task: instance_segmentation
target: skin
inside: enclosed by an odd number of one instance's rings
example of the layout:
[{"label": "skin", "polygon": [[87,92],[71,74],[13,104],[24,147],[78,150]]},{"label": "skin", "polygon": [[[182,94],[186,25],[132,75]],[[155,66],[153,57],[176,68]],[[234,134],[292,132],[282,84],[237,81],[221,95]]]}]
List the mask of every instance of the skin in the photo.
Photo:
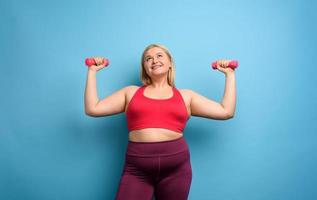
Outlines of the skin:
[{"label": "skin", "polygon": [[[217,120],[226,120],[234,117],[236,100],[235,71],[228,67],[230,60],[223,59],[218,61],[217,69],[224,74],[226,78],[224,95],[222,101],[219,103],[188,89],[178,89],[183,97],[187,110],[188,114],[192,116],[201,117]],[[139,87],[134,85],[127,86],[100,100],[98,98],[96,86],[96,73],[105,67],[102,61],[103,57],[94,57],[97,64],[90,67],[88,71],[86,88],[85,93],[85,111],[87,115],[95,117],[107,116],[125,112],[130,101],[133,95]],[[151,98],[158,99],[165,99],[172,96],[172,87],[168,85],[167,78],[168,71],[171,66],[171,62],[165,52],[161,49],[157,47],[153,47],[146,52],[145,56],[144,65],[146,73],[150,76],[153,83],[144,89],[144,95]],[[182,133],[175,132],[164,128],[146,128],[144,129],[136,130],[129,132],[129,140],[133,141],[142,142],[163,141],[175,139],[183,136]]]}]

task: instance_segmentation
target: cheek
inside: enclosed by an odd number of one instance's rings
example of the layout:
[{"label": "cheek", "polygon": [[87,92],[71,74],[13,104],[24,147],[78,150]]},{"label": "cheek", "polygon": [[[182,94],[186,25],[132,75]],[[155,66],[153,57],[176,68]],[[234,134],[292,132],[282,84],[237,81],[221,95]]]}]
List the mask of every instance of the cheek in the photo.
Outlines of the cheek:
[{"label": "cheek", "polygon": [[169,59],[165,59],[167,60],[164,60],[165,65],[170,66],[171,66],[171,63]]},{"label": "cheek", "polygon": [[144,66],[146,70],[150,70],[148,69],[152,66],[150,64],[146,63],[144,63]]},{"label": "cheek", "polygon": [[151,65],[150,65],[146,63],[144,63],[144,70],[147,72],[149,72]]}]

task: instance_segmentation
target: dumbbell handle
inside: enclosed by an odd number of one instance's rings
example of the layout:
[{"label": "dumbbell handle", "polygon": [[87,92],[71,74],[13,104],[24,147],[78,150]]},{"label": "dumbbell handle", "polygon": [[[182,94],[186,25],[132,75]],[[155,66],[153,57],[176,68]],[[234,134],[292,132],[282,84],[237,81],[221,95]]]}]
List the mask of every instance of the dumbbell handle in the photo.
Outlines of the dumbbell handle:
[{"label": "dumbbell handle", "polygon": [[[85,60],[85,64],[89,67],[91,67],[93,65],[97,65],[97,64],[94,58],[86,58]],[[106,66],[110,65],[109,64],[109,60],[104,58],[103,61],[103,62],[105,65]]]},{"label": "dumbbell handle", "polygon": [[[229,62],[228,67],[229,67],[234,70],[234,69],[238,67],[238,61],[237,60],[233,60]],[[212,67],[213,69],[217,69],[217,61],[216,61],[212,63]]]}]

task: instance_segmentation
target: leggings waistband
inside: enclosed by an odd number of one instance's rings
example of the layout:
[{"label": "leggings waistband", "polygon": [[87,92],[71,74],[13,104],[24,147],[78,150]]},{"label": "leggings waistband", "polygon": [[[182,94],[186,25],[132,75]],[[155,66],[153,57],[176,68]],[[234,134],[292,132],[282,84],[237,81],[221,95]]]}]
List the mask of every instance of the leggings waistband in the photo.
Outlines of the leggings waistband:
[{"label": "leggings waistband", "polygon": [[188,145],[184,137],[182,135],[181,137],[174,140],[163,141],[153,142],[138,142],[130,141],[128,142],[126,154],[132,156],[146,157],[157,156],[163,156],[172,155],[183,152],[188,150]]}]

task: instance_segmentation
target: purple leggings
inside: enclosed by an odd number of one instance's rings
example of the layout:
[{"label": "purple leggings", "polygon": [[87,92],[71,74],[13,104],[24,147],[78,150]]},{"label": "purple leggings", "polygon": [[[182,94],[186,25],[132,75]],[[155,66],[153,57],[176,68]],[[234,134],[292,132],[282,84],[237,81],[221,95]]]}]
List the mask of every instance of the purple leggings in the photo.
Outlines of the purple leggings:
[{"label": "purple leggings", "polygon": [[147,142],[137,142],[129,141],[127,147],[125,158],[125,162],[121,178],[115,200],[151,200],[154,196],[156,200],[187,200],[189,193],[192,177],[192,172],[189,148],[183,136],[179,138],[171,141]]}]

